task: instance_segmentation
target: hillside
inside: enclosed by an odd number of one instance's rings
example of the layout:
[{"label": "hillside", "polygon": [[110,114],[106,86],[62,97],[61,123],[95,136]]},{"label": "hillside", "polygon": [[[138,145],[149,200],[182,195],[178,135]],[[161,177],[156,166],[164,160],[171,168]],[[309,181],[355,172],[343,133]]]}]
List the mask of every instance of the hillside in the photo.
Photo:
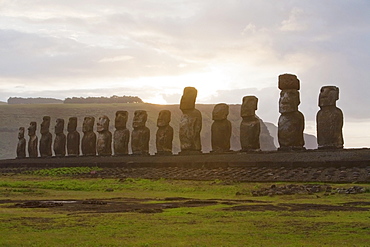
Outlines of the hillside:
[{"label": "hillside", "polygon": [[[181,116],[181,112],[178,105],[159,105],[140,103],[134,104],[51,104],[47,105],[43,104],[21,105],[0,105],[0,159],[9,158],[15,158],[18,128],[22,126],[28,128],[30,121],[36,121],[38,125],[37,134],[40,138],[40,124],[44,115],[50,115],[52,119],[50,130],[54,135],[54,127],[56,118],[63,118],[67,122],[69,117],[74,116],[78,116],[78,131],[82,134],[81,128],[84,117],[89,115],[93,116],[97,119],[100,115],[107,115],[110,119],[110,130],[114,132],[114,118],[116,110],[128,110],[129,116],[127,127],[132,130],[131,126],[134,112],[136,110],[146,110],[148,113],[148,119],[147,126],[151,129],[150,152],[155,153],[155,145],[156,121],[160,110],[167,109],[172,112],[172,118],[171,125],[174,129],[174,152],[176,153],[180,151],[179,147],[178,124]],[[201,131],[203,152],[208,152],[211,150],[210,137],[211,136],[212,112],[214,105],[197,105],[197,109],[201,110],[203,117],[203,127]],[[240,105],[230,105],[230,113],[228,118],[232,123],[231,150],[240,150],[239,134],[240,116]],[[262,125],[261,148],[264,150],[275,150],[276,148],[266,126]],[[28,140],[27,132],[26,139]]]}]

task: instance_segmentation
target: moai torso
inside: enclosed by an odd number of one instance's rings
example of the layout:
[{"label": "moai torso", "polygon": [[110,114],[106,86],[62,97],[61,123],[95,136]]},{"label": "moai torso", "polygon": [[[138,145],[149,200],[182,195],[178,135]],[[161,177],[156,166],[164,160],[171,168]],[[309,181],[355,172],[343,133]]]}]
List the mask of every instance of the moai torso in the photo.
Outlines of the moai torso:
[{"label": "moai torso", "polygon": [[43,122],[41,123],[41,127],[40,131],[41,135],[39,147],[40,155],[42,157],[51,157],[52,155],[52,135],[49,131],[50,123],[50,117],[48,116],[44,116],[43,118]]},{"label": "moai torso", "polygon": [[179,133],[180,141],[181,153],[201,153],[201,145],[200,132],[202,128],[202,116],[199,110],[195,109],[195,102],[197,94],[197,90],[192,87],[186,87],[182,96],[180,104],[180,108],[183,113],[180,120],[180,126]]},{"label": "moai torso", "polygon": [[115,130],[113,139],[114,153],[116,155],[127,155],[128,153],[128,146],[130,135],[130,131],[126,128],[126,124],[128,119],[128,112],[126,111],[117,111],[116,114],[115,122],[115,126],[116,130]]},{"label": "moai torso", "polygon": [[78,131],[76,130],[77,128],[77,117],[70,117],[69,120],[67,128],[68,133],[67,136],[67,152],[68,156],[79,156],[80,150],[80,135]]},{"label": "moai torso", "polygon": [[61,157],[65,156],[66,152],[66,136],[64,133],[64,119],[57,119],[56,121],[55,132],[56,136],[55,136],[53,149],[54,149],[55,156],[60,157]]},{"label": "moai torso", "polygon": [[304,137],[303,133],[304,129],[304,117],[302,113],[298,111],[298,105],[300,104],[299,93],[300,83],[298,79],[295,75],[285,74],[279,76],[279,89],[281,89],[280,97],[279,102],[279,111],[281,114],[278,121],[278,140],[280,145],[279,150],[304,150]]},{"label": "moai torso", "polygon": [[94,117],[89,116],[84,118],[83,127],[83,136],[81,144],[81,150],[83,155],[86,156],[95,156],[96,154],[96,135],[93,130],[95,119]]},{"label": "moai torso", "polygon": [[339,98],[339,88],[332,86],[326,86],[321,88],[319,99],[319,104],[320,110],[318,111],[316,119],[317,123],[317,133],[318,149],[342,149],[344,144],[342,132],[343,122],[343,114],[341,110],[336,107],[336,102]]},{"label": "moai torso", "polygon": [[38,138],[36,135],[37,123],[35,122],[30,122],[30,126],[28,128],[29,141],[28,142],[28,153],[30,158],[38,157]]},{"label": "moai torso", "polygon": [[143,110],[138,110],[134,112],[133,127],[131,143],[132,154],[137,155],[148,155],[149,153],[149,148],[150,132],[149,128],[146,127],[145,124],[147,120],[147,112]]},{"label": "moai torso", "polygon": [[173,131],[173,129],[169,124],[171,120],[171,112],[167,110],[161,110],[159,114],[157,121],[157,125],[158,129],[156,133],[156,143],[157,155],[171,155],[172,153]]},{"label": "moai torso", "polygon": [[26,141],[24,137],[25,128],[20,126],[18,136],[17,153],[17,158],[25,158],[26,156]]},{"label": "moai torso", "polygon": [[112,135],[110,131],[109,130],[109,125],[110,119],[106,116],[101,116],[103,117],[99,117],[99,120],[97,124],[97,130],[98,134],[97,139],[97,147],[96,145],[97,150],[97,154],[100,156],[110,156],[112,153],[112,149],[111,145],[112,141]]},{"label": "moai torso", "polygon": [[254,96],[243,96],[243,102],[241,108],[241,113],[242,121],[240,125],[240,136],[241,150],[242,152],[255,151],[260,151],[260,139],[259,141],[260,135],[260,120],[256,117],[255,112],[257,109],[258,99]]},{"label": "moai torso", "polygon": [[217,104],[214,108],[212,114],[212,118],[214,121],[211,126],[211,138],[212,152],[221,153],[230,151],[231,126],[231,122],[227,119],[227,117],[229,113],[229,106],[223,103],[219,104]]}]

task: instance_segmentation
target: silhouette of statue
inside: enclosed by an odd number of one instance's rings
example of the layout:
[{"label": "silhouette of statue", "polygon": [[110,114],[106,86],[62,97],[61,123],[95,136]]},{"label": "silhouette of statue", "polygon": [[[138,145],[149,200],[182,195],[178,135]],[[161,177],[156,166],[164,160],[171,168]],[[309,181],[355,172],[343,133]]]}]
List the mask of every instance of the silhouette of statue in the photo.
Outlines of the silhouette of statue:
[{"label": "silhouette of statue", "polygon": [[40,131],[41,135],[39,149],[41,158],[42,157],[51,157],[52,155],[52,135],[49,130],[50,124],[50,116],[44,116],[43,118],[43,122],[41,123],[41,127]]},{"label": "silhouette of statue", "polygon": [[159,113],[157,121],[157,125],[158,129],[156,133],[156,143],[157,155],[171,155],[172,153],[173,131],[173,129],[169,124],[171,120],[171,112],[168,110],[163,110],[159,112]]},{"label": "silhouette of statue", "polygon": [[68,122],[67,129],[68,133],[67,136],[67,150],[68,156],[79,156],[80,150],[80,135],[78,131],[76,130],[77,128],[77,117],[70,117]]},{"label": "silhouette of statue", "polygon": [[343,114],[341,110],[336,106],[336,102],[339,98],[339,88],[335,86],[325,86],[321,88],[319,98],[319,105],[320,109],[317,114],[316,118],[317,124],[317,133],[318,149],[342,149],[344,144],[342,132],[343,122]]},{"label": "silhouette of statue", "polygon": [[95,156],[96,154],[96,135],[93,130],[95,119],[95,118],[91,116],[88,116],[84,118],[83,127],[83,136],[81,144],[81,150],[83,155],[86,156]]},{"label": "silhouette of statue", "polygon": [[38,157],[38,138],[36,135],[37,123],[35,122],[30,122],[30,126],[28,128],[29,141],[28,142],[28,153],[30,158]]},{"label": "silhouette of statue", "polygon": [[227,118],[227,117],[229,113],[229,107],[227,104],[221,103],[216,105],[215,106],[212,112],[212,118],[214,121],[211,126],[211,140],[212,152],[221,153],[230,151],[230,146],[231,130],[232,128],[231,123]]},{"label": "silhouette of statue", "polygon": [[18,136],[19,142],[18,140],[17,149],[17,158],[21,159],[26,157],[26,139],[24,137],[25,128],[24,127],[20,127],[19,129]]},{"label": "silhouette of statue", "polygon": [[126,124],[128,119],[128,112],[126,111],[117,111],[116,114],[115,123],[115,127],[116,129],[114,133],[113,144],[114,142],[114,154],[118,156],[121,155],[128,155],[128,145],[130,137],[130,131],[126,128]]},{"label": "silhouette of statue", "polygon": [[242,152],[255,151],[260,151],[260,133],[261,131],[260,120],[256,117],[255,112],[257,110],[258,98],[254,96],[245,96],[242,103],[241,110],[241,116],[243,120],[240,125],[240,136],[241,150]]},{"label": "silhouette of statue", "polygon": [[54,149],[55,156],[60,157],[64,157],[66,153],[66,136],[64,133],[64,119],[57,118],[59,119],[56,120],[55,131],[56,136],[55,136],[53,149]]},{"label": "silhouette of statue", "polygon": [[99,117],[99,121],[97,123],[97,130],[98,134],[97,139],[97,152],[99,156],[111,156],[112,154],[112,134],[109,130],[109,125],[110,121],[108,117],[104,115],[104,116]]},{"label": "silhouette of statue", "polygon": [[150,132],[149,128],[145,126],[147,119],[147,112],[144,110],[136,110],[134,114],[133,123],[133,127],[131,143],[132,153],[135,155],[148,155],[149,153],[149,148]]}]

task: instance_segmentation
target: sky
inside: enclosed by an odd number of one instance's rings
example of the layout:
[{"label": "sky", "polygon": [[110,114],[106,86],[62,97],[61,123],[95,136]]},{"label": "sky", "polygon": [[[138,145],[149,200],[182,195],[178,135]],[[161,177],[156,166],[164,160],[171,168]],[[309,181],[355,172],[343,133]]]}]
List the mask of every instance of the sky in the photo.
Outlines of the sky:
[{"label": "sky", "polygon": [[301,83],[301,104],[299,109],[306,116],[306,133],[315,134],[315,117],[318,110],[317,102],[320,88],[326,85],[334,85],[340,88],[340,98],[336,105],[343,110],[345,118],[344,134],[346,147],[357,147],[370,146],[370,0],[312,0],[308,1],[292,0],[267,1],[235,0],[222,1],[218,0],[78,0],[0,0],[0,101],[5,101],[10,97],[51,97],[55,98],[124,95],[138,96],[147,103],[178,104],[184,87],[191,86],[198,88],[197,103],[212,104],[219,103],[240,104],[244,95],[254,95],[260,99],[257,114],[265,121],[277,124],[279,91],[277,87],[278,75],[288,73],[296,74]]}]

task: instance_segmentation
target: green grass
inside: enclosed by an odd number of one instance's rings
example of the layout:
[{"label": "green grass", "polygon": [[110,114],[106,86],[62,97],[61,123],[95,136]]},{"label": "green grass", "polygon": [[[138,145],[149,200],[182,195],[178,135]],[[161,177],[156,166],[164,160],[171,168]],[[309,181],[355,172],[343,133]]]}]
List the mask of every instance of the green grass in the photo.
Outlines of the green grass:
[{"label": "green grass", "polygon": [[[255,183],[243,183],[225,184],[221,181],[195,181],[131,179],[122,180],[114,179],[78,179],[55,176],[17,175],[0,177],[0,200],[88,199],[92,198],[121,200],[118,198],[152,198],[145,203],[157,203],[167,197],[181,197],[199,199],[257,200],[262,202],[238,202],[234,205],[221,204],[165,209],[163,213],[147,214],[137,212],[117,213],[67,212],[61,209],[41,208],[14,208],[12,202],[0,204],[0,246],[370,246],[370,211],[325,211],[319,210],[297,211],[238,211],[224,210],[236,205],[254,205],[263,202],[275,205],[282,203],[307,203],[337,205],[347,202],[370,202],[369,193],[350,195],[337,194],[328,196],[300,195],[265,197],[253,197],[247,194],[235,195],[239,190],[246,192],[269,186],[271,184]],[[351,187],[351,184],[341,184],[334,187]],[[369,189],[370,185],[360,185]],[[111,192],[105,191],[109,188],[114,190]],[[370,206],[361,206],[369,209]]]}]

